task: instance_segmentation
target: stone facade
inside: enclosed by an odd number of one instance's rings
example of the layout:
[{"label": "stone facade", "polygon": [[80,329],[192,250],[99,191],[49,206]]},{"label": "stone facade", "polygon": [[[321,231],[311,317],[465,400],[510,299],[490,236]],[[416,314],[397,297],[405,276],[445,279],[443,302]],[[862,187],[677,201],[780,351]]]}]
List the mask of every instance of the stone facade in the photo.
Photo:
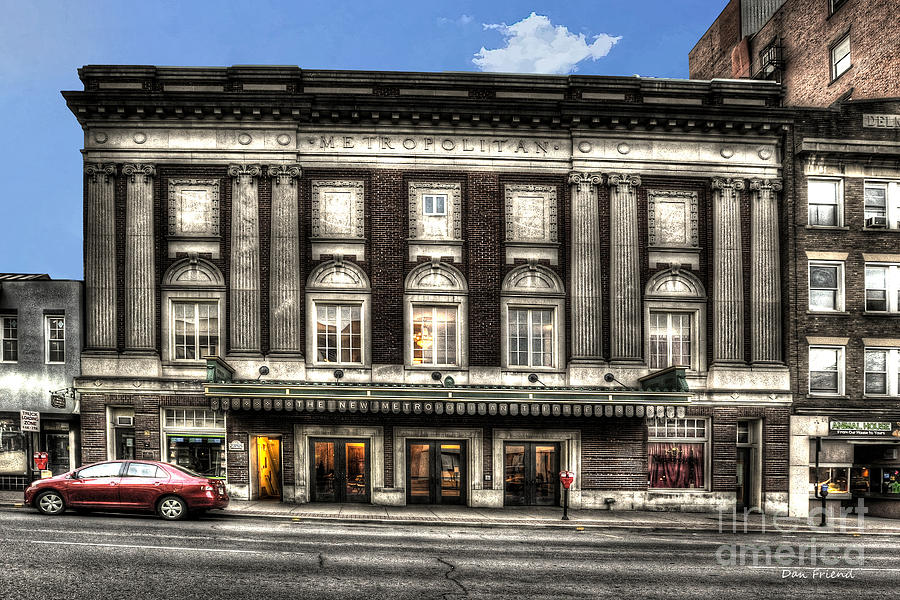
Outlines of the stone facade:
[{"label": "stone facade", "polygon": [[[578,475],[573,501],[583,506],[670,508],[704,510],[735,506],[737,481],[750,481],[745,502],[773,511],[786,509],[787,451],[785,438],[790,392],[777,300],[788,271],[778,242],[780,191],[791,151],[785,144],[789,114],[776,108],[781,88],[769,82],[644,81],[639,78],[541,77],[385,73],[370,75],[276,67],[190,69],[91,66],[80,70],[85,90],[63,94],[84,130],[88,341],[78,385],[85,407],[84,460],[107,458],[119,452],[117,422],[133,422],[135,457],[177,460],[191,453],[177,442],[192,428],[227,445],[227,481],[237,496],[256,497],[267,493],[259,481],[258,453],[278,448],[282,499],[314,500],[311,445],[317,439],[357,439],[369,449],[368,500],[385,504],[408,501],[411,439],[463,439],[468,455],[466,503],[502,506],[509,491],[501,471],[509,447],[548,444]],[[288,410],[278,397],[248,399],[268,383],[343,394],[349,389],[426,396],[453,386],[482,394],[501,386],[541,406],[540,411],[504,413],[506,403],[474,403],[464,417],[407,414],[386,402],[378,414]],[[685,405],[657,415],[695,427],[689,449],[698,451],[697,480],[675,488],[648,484],[648,446],[664,442],[665,430],[647,433],[654,393],[640,379],[671,365],[683,365],[689,390]],[[245,396],[199,426],[184,411],[214,411],[230,398],[207,382],[206,355],[216,355],[234,371],[229,377]],[[591,420],[565,403],[553,404],[556,393],[605,394]],[[737,428],[748,428],[746,469],[738,474]],[[268,93],[237,97],[262,85]],[[124,215],[124,236],[114,229]]]}]

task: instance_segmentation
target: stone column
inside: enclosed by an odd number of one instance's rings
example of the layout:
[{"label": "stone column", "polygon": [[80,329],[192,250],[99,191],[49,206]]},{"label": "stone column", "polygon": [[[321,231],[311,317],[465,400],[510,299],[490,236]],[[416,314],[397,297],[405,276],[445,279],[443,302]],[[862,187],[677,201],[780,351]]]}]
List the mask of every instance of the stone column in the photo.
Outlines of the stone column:
[{"label": "stone column", "polygon": [[782,361],[781,316],[778,208],[777,194],[783,186],[779,180],[752,179],[750,183],[751,197],[751,357],[752,363],[778,363]]},{"label": "stone column", "polygon": [[262,168],[258,165],[230,165],[228,171],[233,180],[231,223],[230,288],[230,330],[231,354],[256,356],[261,354],[260,331],[260,253],[258,199],[258,181]]},{"label": "stone column", "polygon": [[115,186],[116,166],[112,164],[86,163],[84,169],[87,179],[85,227],[85,314],[86,320],[85,351],[117,351],[117,324],[115,244]]},{"label": "stone column", "polygon": [[273,182],[271,215],[270,287],[269,303],[270,317],[270,354],[302,356],[300,339],[303,299],[301,293],[300,270],[300,245],[298,186],[297,180],[301,175],[299,164],[270,165],[267,171]]},{"label": "stone column", "polygon": [[602,181],[602,175],[597,173],[573,172],[568,176],[571,187],[571,253],[570,259],[571,328],[572,342],[571,361],[576,362],[602,362],[602,305],[599,216],[598,205],[598,187]]},{"label": "stone column", "polygon": [[156,173],[154,165],[142,164],[124,164],[122,174],[127,177],[126,184],[125,299],[124,309],[125,351],[154,353],[156,336],[155,305],[155,267],[153,213],[153,179]]},{"label": "stone column", "polygon": [[744,363],[744,309],[742,279],[740,208],[739,203],[740,191],[745,188],[743,179],[715,177],[712,182],[713,272],[713,363],[726,364]]},{"label": "stone column", "polygon": [[641,362],[642,356],[640,284],[638,226],[637,196],[636,187],[642,184],[640,177],[635,175],[609,174],[606,179],[610,189],[610,342],[610,360],[622,362]]}]

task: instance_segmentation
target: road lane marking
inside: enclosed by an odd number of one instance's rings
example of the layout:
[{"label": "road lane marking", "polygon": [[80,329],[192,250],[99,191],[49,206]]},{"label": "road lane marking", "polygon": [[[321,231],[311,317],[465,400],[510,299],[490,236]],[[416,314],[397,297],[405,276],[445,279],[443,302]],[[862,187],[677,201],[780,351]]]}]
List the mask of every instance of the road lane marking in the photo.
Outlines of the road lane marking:
[{"label": "road lane marking", "polygon": [[220,552],[223,553],[264,553],[257,550],[227,549],[215,548],[201,548],[181,547],[134,545],[80,542],[58,541],[34,540],[26,540],[32,543],[41,544],[99,547],[120,548],[146,549],[161,550],[188,551]]}]

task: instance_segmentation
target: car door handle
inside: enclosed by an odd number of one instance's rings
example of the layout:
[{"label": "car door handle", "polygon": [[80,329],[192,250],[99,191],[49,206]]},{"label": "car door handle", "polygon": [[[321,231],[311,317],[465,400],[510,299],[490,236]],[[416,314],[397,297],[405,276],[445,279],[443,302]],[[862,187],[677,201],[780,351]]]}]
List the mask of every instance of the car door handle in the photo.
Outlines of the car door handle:
[{"label": "car door handle", "polygon": [[155,481],[157,482],[154,482],[154,486],[159,486],[163,483],[159,481]]},{"label": "car door handle", "polygon": [[116,486],[118,482],[112,481],[108,484],[111,486]]}]

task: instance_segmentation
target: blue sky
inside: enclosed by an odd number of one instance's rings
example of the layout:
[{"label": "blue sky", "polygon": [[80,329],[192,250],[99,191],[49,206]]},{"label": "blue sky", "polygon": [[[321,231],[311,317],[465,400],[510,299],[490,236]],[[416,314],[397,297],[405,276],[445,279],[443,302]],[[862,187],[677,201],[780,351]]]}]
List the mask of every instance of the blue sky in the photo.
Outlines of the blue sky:
[{"label": "blue sky", "polygon": [[82,217],[81,130],[58,91],[81,89],[76,68],[85,64],[133,64],[222,66],[236,64],[288,64],[313,69],[444,71],[510,70],[613,75],[687,77],[687,53],[723,8],[728,0],[569,0],[565,2],[377,0],[316,2],[144,1],[92,1],[0,0],[0,130],[5,141],[0,150],[6,176],[0,195],[0,272],[46,272],[55,278],[82,278]]}]

